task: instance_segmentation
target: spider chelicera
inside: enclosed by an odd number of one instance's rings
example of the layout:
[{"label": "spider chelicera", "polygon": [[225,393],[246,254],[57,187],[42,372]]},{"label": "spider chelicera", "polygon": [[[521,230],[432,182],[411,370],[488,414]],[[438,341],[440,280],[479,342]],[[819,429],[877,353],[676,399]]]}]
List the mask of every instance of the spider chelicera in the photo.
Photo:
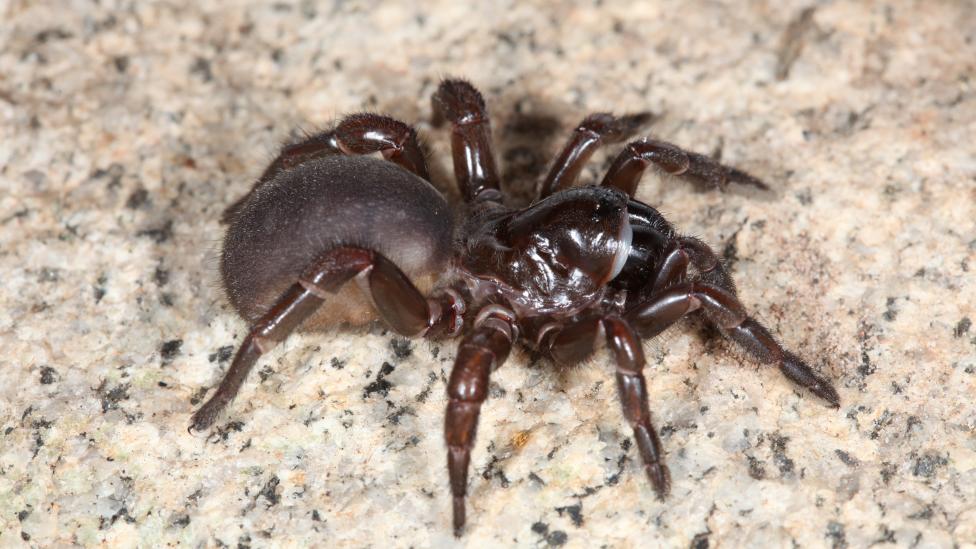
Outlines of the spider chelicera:
[{"label": "spider chelicera", "polygon": [[832,384],[779,344],[739,303],[732,278],[714,252],[702,240],[680,235],[655,209],[633,198],[642,173],[652,165],[672,175],[724,188],[729,181],[765,187],[757,178],[666,142],[642,138],[627,144],[598,186],[571,188],[589,157],[602,144],[627,139],[645,116],[588,115],[575,129],[542,184],[538,199],[523,210],[505,206],[492,150],[489,118],[481,94],[465,80],[443,80],[432,99],[434,123],[450,122],[455,177],[465,203],[456,221],[444,198],[430,183],[425,158],[412,127],[394,119],[370,113],[348,116],[333,129],[284,147],[248,194],[226,211],[227,230],[221,257],[221,274],[231,305],[252,325],[215,393],[192,417],[191,430],[207,430],[237,393],[256,361],[295,330],[329,330],[338,325],[362,325],[379,318],[399,334],[414,337],[462,337],[449,380],[445,430],[455,535],[463,533],[467,477],[480,409],[487,396],[490,373],[504,363],[513,345],[518,341],[562,364],[580,363],[604,341],[614,359],[619,397],[648,476],[659,497],[666,497],[671,482],[649,409],[641,341],[656,336],[684,316],[696,312],[761,363],[775,365],[788,378],[837,407],[840,399]]}]

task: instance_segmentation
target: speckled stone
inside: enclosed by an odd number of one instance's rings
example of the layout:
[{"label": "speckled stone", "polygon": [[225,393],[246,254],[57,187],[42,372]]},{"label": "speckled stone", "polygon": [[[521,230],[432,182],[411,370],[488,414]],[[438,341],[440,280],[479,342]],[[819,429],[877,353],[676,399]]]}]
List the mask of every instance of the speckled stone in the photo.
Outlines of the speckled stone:
[{"label": "speckled stone", "polygon": [[[187,434],[188,417],[220,377],[246,330],[222,296],[215,270],[222,209],[244,193],[289,134],[325,126],[344,113],[374,109],[414,123],[430,146],[435,180],[454,200],[446,135],[430,128],[429,96],[442,75],[465,75],[482,88],[492,111],[499,162],[514,200],[525,200],[569,129],[590,110],[654,111],[651,133],[753,172],[772,184],[774,191],[703,192],[679,181],[647,176],[637,196],[718,248],[731,264],[744,303],[785,342],[838,384],[843,406],[836,411],[687,322],[647,344],[652,405],[675,482],[670,500],[655,500],[617,405],[610,360],[602,354],[582,368],[559,372],[519,351],[494,375],[473,457],[466,545],[730,547],[974,546],[976,542],[976,86],[976,12],[970,2],[595,2],[431,3],[421,12],[394,3],[120,2],[0,2],[0,533],[0,546],[452,546],[442,430],[446,380],[454,355],[454,342],[401,341],[381,329],[295,336],[263,360],[228,413],[208,437]],[[582,179],[596,181],[615,148],[597,155]]]}]

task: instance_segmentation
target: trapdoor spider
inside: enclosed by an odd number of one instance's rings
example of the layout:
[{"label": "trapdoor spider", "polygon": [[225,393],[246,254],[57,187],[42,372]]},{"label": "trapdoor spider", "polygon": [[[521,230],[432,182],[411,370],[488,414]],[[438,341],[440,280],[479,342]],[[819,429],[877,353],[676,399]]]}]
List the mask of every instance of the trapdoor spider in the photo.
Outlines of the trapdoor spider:
[{"label": "trapdoor spider", "polygon": [[465,203],[456,224],[444,198],[430,184],[425,158],[412,127],[387,117],[367,113],[347,117],[333,129],[285,147],[246,196],[229,209],[220,269],[231,305],[252,325],[215,393],[192,417],[191,430],[207,430],[236,394],[258,358],[297,329],[327,330],[339,324],[362,325],[378,317],[403,336],[452,337],[463,334],[449,380],[445,432],[455,535],[463,533],[467,477],[480,409],[487,396],[490,373],[503,364],[518,340],[562,365],[584,360],[604,340],[615,361],[619,396],[650,482],[661,499],[669,492],[670,478],[649,410],[641,340],[656,336],[684,316],[696,312],[761,363],[777,366],[786,377],[837,407],[840,398],[832,385],[779,343],[739,302],[731,277],[713,251],[700,240],[680,235],[654,208],[632,198],[643,172],[652,165],[672,175],[721,187],[731,182],[765,186],[748,174],[664,142],[644,138],[627,144],[598,186],[571,188],[586,161],[600,145],[625,139],[634,132],[643,116],[589,115],[575,129],[544,180],[538,200],[522,210],[505,206],[492,149],[489,119],[481,93],[464,80],[444,80],[432,98],[435,125],[450,121],[454,173]]}]

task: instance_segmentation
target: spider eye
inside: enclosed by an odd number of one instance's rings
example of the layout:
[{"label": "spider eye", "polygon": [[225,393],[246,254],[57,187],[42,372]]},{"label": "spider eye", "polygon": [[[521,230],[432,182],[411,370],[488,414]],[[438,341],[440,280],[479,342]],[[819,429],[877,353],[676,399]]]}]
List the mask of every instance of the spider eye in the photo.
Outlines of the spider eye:
[{"label": "spider eye", "polygon": [[602,220],[609,216],[614,214],[620,210],[620,204],[609,199],[609,197],[600,197],[597,201],[591,215],[591,220],[597,222]]}]

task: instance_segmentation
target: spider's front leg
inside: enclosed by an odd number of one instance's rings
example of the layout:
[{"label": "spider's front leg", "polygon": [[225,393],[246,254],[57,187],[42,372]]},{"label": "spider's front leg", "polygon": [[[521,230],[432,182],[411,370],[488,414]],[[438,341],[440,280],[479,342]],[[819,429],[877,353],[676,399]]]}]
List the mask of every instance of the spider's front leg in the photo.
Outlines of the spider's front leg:
[{"label": "spider's front leg", "polygon": [[668,174],[694,181],[703,182],[715,188],[723,189],[731,182],[754,186],[763,189],[768,189],[767,185],[757,178],[741,170],[723,165],[707,156],[683,149],[670,143],[652,139],[641,139],[628,144],[615,160],[604,177],[601,185],[615,187],[633,197],[639,182],[646,169],[653,164]]},{"label": "spider's front leg", "polygon": [[463,340],[459,347],[447,388],[449,400],[445,421],[445,437],[448,448],[448,467],[453,505],[453,525],[455,536],[460,537],[465,523],[465,499],[471,450],[474,444],[481,406],[487,397],[490,373],[502,365],[507,358],[517,334],[514,313],[497,305],[490,305],[480,311],[475,321],[473,329]]},{"label": "spider's front leg", "polygon": [[663,460],[663,452],[659,438],[652,424],[648,400],[647,384],[642,371],[646,363],[639,337],[625,320],[614,314],[604,318],[602,322],[606,335],[608,347],[613,354],[617,365],[616,375],[619,395],[625,417],[632,427],[637,446],[649,478],[658,495],[662,499],[666,497],[670,489],[670,474]]},{"label": "spider's front leg", "polygon": [[786,377],[827,401],[834,407],[839,407],[839,395],[829,381],[815,373],[802,359],[782,347],[764,326],[748,315],[736,296],[721,287],[703,282],[685,282],[667,288],[629,310],[624,318],[634,326],[642,338],[651,338],[659,334],[684,316],[698,310],[703,310],[706,318],[721,331],[761,363],[777,365]]},{"label": "spider's front leg", "polygon": [[697,272],[696,279],[716,286],[735,296],[736,288],[735,283],[725,267],[709,246],[699,239],[692,237],[677,236],[672,240],[663,258],[657,266],[650,283],[643,286],[636,295],[638,301],[644,301],[667,288],[684,280],[687,275],[687,269],[689,265],[694,266]]},{"label": "spider's front leg", "polygon": [[580,319],[564,327],[555,327],[541,334],[540,345],[559,364],[576,364],[592,354],[601,335],[605,336],[607,345],[615,360],[618,395],[625,418],[632,428],[639,453],[649,480],[660,500],[669,494],[671,482],[669,470],[664,462],[664,454],[659,438],[651,420],[646,381],[642,371],[646,363],[640,339],[628,321],[615,314],[608,314],[603,316],[592,316]]}]

